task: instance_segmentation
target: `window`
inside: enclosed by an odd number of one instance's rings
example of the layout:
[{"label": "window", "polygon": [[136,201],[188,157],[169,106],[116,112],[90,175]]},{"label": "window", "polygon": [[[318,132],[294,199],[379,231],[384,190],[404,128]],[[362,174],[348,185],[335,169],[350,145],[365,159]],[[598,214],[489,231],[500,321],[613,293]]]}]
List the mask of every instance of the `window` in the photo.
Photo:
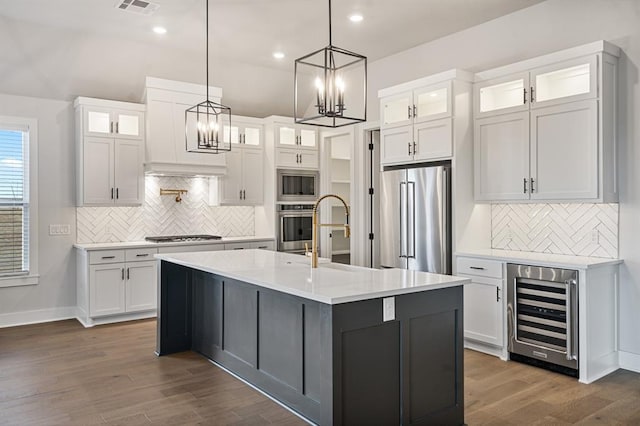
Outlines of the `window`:
[{"label": "window", "polygon": [[36,134],[36,121],[22,118],[0,117],[0,287],[33,284],[37,283],[37,224],[34,201],[36,200],[35,185],[30,185],[36,178],[37,169]]}]

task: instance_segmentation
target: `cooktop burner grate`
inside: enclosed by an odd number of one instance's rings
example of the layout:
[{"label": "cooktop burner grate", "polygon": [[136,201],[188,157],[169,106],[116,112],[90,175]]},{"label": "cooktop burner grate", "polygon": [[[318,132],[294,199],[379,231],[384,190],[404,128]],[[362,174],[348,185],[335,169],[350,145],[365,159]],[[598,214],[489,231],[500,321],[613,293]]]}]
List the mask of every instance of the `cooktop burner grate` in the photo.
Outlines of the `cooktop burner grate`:
[{"label": "cooktop burner grate", "polygon": [[165,242],[172,242],[195,241],[199,241],[218,240],[222,238],[221,236],[211,235],[204,235],[184,235],[162,236],[157,236],[145,237],[146,241],[156,242],[160,243]]}]

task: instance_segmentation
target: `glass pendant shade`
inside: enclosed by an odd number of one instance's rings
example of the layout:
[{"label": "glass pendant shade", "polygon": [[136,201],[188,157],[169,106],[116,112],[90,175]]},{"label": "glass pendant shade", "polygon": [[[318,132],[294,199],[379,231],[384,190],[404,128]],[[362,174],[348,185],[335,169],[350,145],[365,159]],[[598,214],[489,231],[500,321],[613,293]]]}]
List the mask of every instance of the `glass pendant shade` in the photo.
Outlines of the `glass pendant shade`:
[{"label": "glass pendant shade", "polygon": [[328,127],[339,127],[366,121],[367,87],[367,57],[332,45],[331,40],[331,1],[329,0],[329,46],[297,59],[294,68],[294,115],[296,123],[300,123]]},{"label": "glass pendant shade", "polygon": [[188,108],[185,112],[185,147],[187,152],[217,154],[231,151],[231,144],[223,141],[222,129],[226,126],[230,129],[231,119],[231,109],[224,105],[211,101],[209,97],[209,62],[208,58],[209,46],[209,0],[206,0],[206,100],[192,107]]}]

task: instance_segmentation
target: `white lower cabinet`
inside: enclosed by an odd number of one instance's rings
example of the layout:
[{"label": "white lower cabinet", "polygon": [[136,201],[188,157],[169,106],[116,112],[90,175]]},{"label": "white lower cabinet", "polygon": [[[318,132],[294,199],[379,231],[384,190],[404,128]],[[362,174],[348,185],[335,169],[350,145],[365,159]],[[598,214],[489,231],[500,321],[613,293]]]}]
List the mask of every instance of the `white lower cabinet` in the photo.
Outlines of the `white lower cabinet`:
[{"label": "white lower cabinet", "polygon": [[156,309],[157,305],[157,261],[147,261],[127,264],[126,268],[125,297],[125,311],[130,312]]},{"label": "white lower cabinet", "polygon": [[89,288],[89,312],[92,317],[107,315],[117,314],[125,312],[124,263],[115,263],[117,264],[94,265],[90,267]]},{"label": "white lower cabinet", "polygon": [[464,332],[465,346],[506,359],[505,342],[505,316],[506,308],[504,297],[503,262],[472,258],[458,257],[456,265],[456,275],[472,279],[470,284],[464,285]]},{"label": "white lower cabinet", "polygon": [[[503,284],[501,279],[467,276],[473,283],[464,286],[464,337],[496,346],[502,347],[504,344],[504,321],[502,297],[503,291]],[[460,276],[466,276],[461,273]]]}]

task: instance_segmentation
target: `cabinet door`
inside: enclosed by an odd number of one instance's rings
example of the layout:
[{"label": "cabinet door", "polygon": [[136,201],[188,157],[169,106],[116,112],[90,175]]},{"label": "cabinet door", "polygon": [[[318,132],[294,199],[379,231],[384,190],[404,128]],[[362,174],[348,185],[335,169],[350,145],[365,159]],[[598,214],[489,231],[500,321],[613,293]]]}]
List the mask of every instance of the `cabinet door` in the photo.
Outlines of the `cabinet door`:
[{"label": "cabinet door", "polygon": [[245,148],[261,148],[263,144],[262,139],[263,135],[262,130],[262,126],[256,125],[245,125],[241,128],[243,144]]},{"label": "cabinet door", "polygon": [[111,136],[114,132],[114,124],[111,109],[106,108],[87,106],[83,106],[84,126],[84,134],[88,136]]},{"label": "cabinet door", "polygon": [[396,95],[388,96],[381,99],[380,111],[381,119],[381,129],[386,129],[396,127],[409,125],[413,122],[412,118],[413,114],[413,93],[410,91]]},{"label": "cabinet door", "polygon": [[415,107],[413,119],[414,123],[418,123],[451,116],[452,111],[451,93],[452,84],[450,80],[442,83],[414,90],[413,95],[413,100]]},{"label": "cabinet door", "polygon": [[531,199],[559,200],[566,199],[594,199],[598,197],[598,101],[594,99],[536,109],[531,111]]},{"label": "cabinet door", "polygon": [[381,156],[380,158],[381,164],[395,164],[413,160],[413,126],[411,125],[401,127],[396,127],[382,130],[380,135],[381,141]]},{"label": "cabinet door", "polygon": [[300,160],[299,167],[306,169],[318,169],[319,157],[317,151],[299,151],[299,156]]},{"label": "cabinet door", "polygon": [[286,149],[278,148],[276,151],[276,167],[289,168],[301,168],[299,157],[299,151],[296,149]]},{"label": "cabinet door", "polygon": [[481,117],[524,111],[529,109],[529,76],[527,72],[485,81],[474,84],[474,117]]},{"label": "cabinet door", "polygon": [[296,130],[293,126],[278,126],[276,131],[277,137],[277,144],[283,146],[293,146],[297,145],[298,140],[298,136]]},{"label": "cabinet door", "polygon": [[90,304],[89,308],[91,317],[116,314],[125,312],[124,268],[124,264],[120,263],[116,264],[107,264],[90,266],[89,290],[90,294]]},{"label": "cabinet door", "polygon": [[242,204],[241,197],[241,192],[243,188],[242,177],[243,179],[242,166],[242,152],[240,148],[237,147],[229,152],[224,154],[227,167],[227,174],[218,178],[219,186],[219,204],[234,205]]},{"label": "cabinet door", "polygon": [[427,160],[443,158],[447,158],[452,156],[452,118],[445,118],[439,120],[429,121],[414,125],[414,138],[416,143],[416,147],[414,153],[414,160]]},{"label": "cabinet door", "polygon": [[476,200],[520,200],[529,198],[528,180],[529,176],[529,112],[521,112],[514,114],[509,114],[475,120],[474,137],[474,176],[475,196]]},{"label": "cabinet door", "polygon": [[496,346],[502,347],[504,343],[504,327],[502,293],[502,280],[488,278],[468,276],[472,280],[471,284],[464,285],[464,337]]},{"label": "cabinet door", "polygon": [[110,138],[85,137],[83,144],[83,205],[98,204],[112,204],[114,201],[114,140]]},{"label": "cabinet door", "polygon": [[594,98],[598,97],[597,88],[597,56],[594,55],[531,70],[531,108],[537,108],[562,103]]},{"label": "cabinet door", "polygon": [[308,128],[303,127],[299,129],[299,135],[298,144],[301,148],[305,148],[316,149],[317,145],[318,134],[316,130]]},{"label": "cabinet door", "polygon": [[243,204],[255,205],[259,205],[263,203],[263,187],[264,183],[263,164],[263,154],[262,150],[254,150],[248,149],[243,151],[243,162],[242,166],[243,180]]},{"label": "cabinet door", "polygon": [[223,141],[226,143],[231,143],[232,147],[237,145],[241,143],[241,129],[238,124],[231,123],[233,124],[223,124]]},{"label": "cabinet door", "polygon": [[157,305],[157,262],[153,261],[145,262],[134,262],[126,264],[125,307],[126,312],[132,312],[156,309]]},{"label": "cabinet door", "polygon": [[113,133],[117,135],[117,138],[142,140],[144,137],[144,113],[137,111],[129,111],[117,110],[112,113],[112,118],[114,125]]},{"label": "cabinet door", "polygon": [[142,148],[140,142],[136,141],[122,140],[116,140],[114,149],[115,151],[115,176],[114,185],[116,189],[115,200],[116,204],[142,204],[144,196],[143,190],[144,186],[143,159]]}]

